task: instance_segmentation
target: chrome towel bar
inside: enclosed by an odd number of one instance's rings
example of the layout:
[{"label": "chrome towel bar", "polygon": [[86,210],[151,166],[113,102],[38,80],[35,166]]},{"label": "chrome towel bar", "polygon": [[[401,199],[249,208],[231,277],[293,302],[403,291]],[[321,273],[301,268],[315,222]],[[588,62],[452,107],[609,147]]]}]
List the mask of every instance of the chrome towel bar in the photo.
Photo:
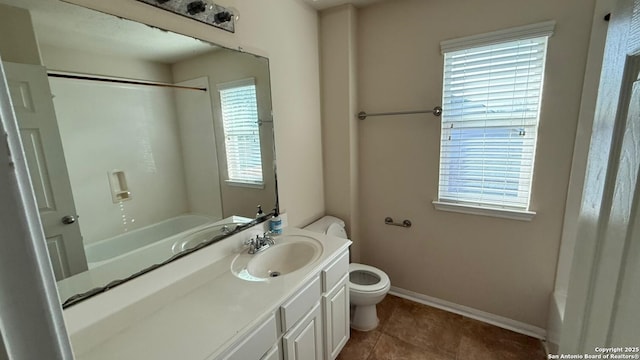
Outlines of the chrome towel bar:
[{"label": "chrome towel bar", "polygon": [[437,106],[432,110],[427,110],[407,111],[395,112],[375,113],[369,114],[363,111],[358,113],[358,119],[363,120],[370,116],[380,116],[399,115],[418,114],[427,113],[431,113],[437,117],[441,116],[443,110],[441,106]]},{"label": "chrome towel bar", "polygon": [[407,228],[411,227],[412,225],[411,221],[406,219],[401,223],[395,223],[391,217],[386,217],[385,220],[385,224],[388,225],[397,226]]}]

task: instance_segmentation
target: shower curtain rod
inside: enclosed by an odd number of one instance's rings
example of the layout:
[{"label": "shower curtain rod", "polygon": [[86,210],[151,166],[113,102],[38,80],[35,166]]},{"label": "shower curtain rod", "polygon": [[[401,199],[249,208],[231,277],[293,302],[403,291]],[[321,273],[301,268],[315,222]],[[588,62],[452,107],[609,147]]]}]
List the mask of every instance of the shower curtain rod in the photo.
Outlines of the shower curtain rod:
[{"label": "shower curtain rod", "polygon": [[169,84],[159,83],[155,83],[132,80],[117,79],[103,78],[81,75],[74,75],[49,72],[46,74],[50,77],[65,78],[70,79],[85,80],[105,82],[118,83],[139,85],[143,85],[160,87],[177,88],[182,89],[203,91],[207,92],[207,88],[203,88],[184,86]]}]

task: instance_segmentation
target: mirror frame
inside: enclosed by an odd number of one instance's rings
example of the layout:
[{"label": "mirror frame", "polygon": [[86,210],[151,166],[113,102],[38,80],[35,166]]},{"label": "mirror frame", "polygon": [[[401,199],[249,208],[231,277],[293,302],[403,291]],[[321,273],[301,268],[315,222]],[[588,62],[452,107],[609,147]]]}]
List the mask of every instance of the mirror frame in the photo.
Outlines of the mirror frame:
[{"label": "mirror frame", "polygon": [[[64,309],[90,298],[105,292],[115,287],[152,271],[175,261],[203,248],[216,243],[227,238],[240,233],[245,230],[262,223],[268,220],[274,216],[274,212],[270,212],[245,224],[236,226],[235,229],[225,234],[218,235],[209,240],[204,241],[192,248],[181,252],[172,256],[163,262],[149,266],[125,278],[113,280],[104,286],[94,288],[82,293],[74,295],[61,302],[62,309]],[[276,200],[276,210],[279,208]],[[276,187],[276,195],[277,193],[277,185]],[[277,184],[277,176],[276,181]]]}]

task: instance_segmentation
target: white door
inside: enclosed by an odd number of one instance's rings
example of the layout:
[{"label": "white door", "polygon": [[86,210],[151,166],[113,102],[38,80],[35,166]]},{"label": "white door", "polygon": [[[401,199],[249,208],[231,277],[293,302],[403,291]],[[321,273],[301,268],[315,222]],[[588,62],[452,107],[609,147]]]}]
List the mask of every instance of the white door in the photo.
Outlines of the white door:
[{"label": "white door", "polygon": [[566,313],[561,336],[560,351],[564,354],[593,354],[596,348],[623,347],[616,355],[638,356],[639,351],[640,335],[638,331],[640,319],[640,183],[638,179],[640,172],[640,0],[619,0],[612,15],[607,37],[607,41],[591,141],[579,220],[579,228],[569,286]]},{"label": "white door", "polygon": [[322,324],[320,303],[318,303],[302,320],[283,337],[283,341],[285,353],[285,360],[321,360],[323,356],[322,335]]},{"label": "white door", "polygon": [[45,68],[40,66],[4,62],[8,85],[19,127],[31,180],[33,186],[46,240],[56,279],[59,280],[87,270],[87,264],[70,183],[54,109],[51,93]]}]

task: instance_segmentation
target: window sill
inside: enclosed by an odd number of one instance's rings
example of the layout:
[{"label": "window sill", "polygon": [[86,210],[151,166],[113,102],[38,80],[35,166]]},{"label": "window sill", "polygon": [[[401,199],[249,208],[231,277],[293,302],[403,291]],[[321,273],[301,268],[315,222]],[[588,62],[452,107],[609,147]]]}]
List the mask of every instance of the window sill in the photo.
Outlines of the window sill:
[{"label": "window sill", "polygon": [[437,210],[484,216],[503,218],[522,221],[531,221],[536,214],[536,212],[531,211],[488,208],[477,206],[437,201],[433,201],[434,208]]},{"label": "window sill", "polygon": [[235,187],[253,188],[256,189],[264,189],[265,187],[264,183],[256,183],[242,182],[230,180],[225,180],[225,183],[230,186]]}]

